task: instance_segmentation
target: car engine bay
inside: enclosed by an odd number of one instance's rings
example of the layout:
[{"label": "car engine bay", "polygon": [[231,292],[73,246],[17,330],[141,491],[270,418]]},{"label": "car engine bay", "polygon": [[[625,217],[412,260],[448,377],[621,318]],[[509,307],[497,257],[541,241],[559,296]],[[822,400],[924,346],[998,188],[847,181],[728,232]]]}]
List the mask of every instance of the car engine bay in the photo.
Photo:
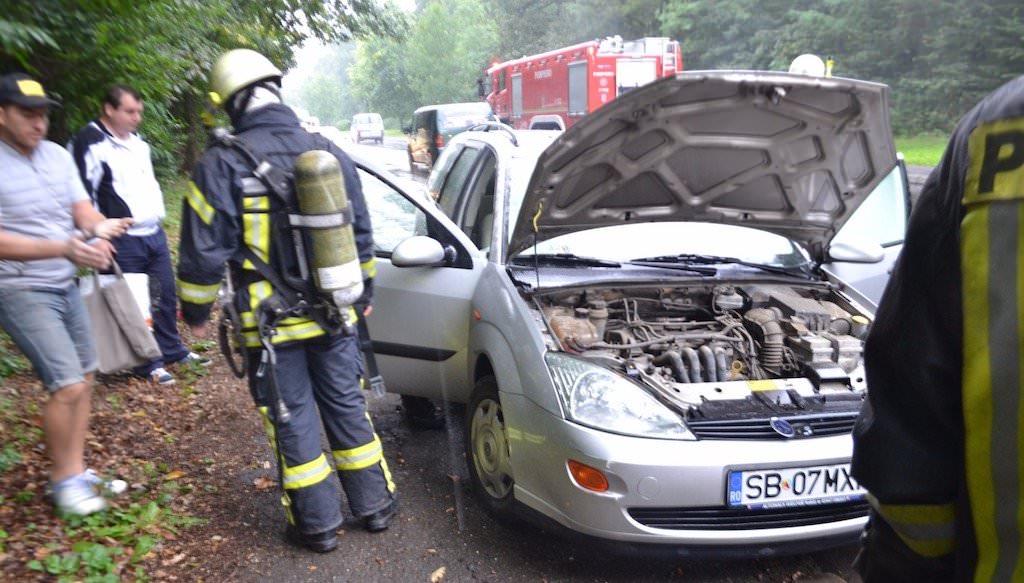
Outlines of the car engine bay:
[{"label": "car engine bay", "polygon": [[[843,420],[828,434],[848,431],[865,395],[866,385],[863,363],[863,342],[871,320],[831,290],[822,287],[775,284],[727,285],[720,284],[677,287],[596,287],[539,293],[533,298],[547,325],[549,348],[576,355],[617,371],[648,388],[658,399],[681,414],[689,424],[702,421],[766,421],[775,416],[790,419],[808,415],[827,418],[836,415]],[[805,436],[822,434],[809,425],[801,429]]]}]

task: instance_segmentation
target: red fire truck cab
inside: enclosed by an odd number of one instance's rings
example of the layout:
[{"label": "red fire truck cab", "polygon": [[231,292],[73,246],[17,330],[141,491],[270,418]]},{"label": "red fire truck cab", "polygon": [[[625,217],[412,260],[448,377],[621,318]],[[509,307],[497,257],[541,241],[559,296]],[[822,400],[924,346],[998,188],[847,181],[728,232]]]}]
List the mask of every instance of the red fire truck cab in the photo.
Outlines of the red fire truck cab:
[{"label": "red fire truck cab", "polygon": [[672,75],[682,70],[683,64],[679,43],[664,37],[649,37],[625,42],[618,36],[583,43],[539,54],[492,65],[488,70],[480,91],[500,119],[516,128],[527,129],[535,117],[543,115],[544,125],[550,127],[555,115],[560,117],[567,128],[584,115],[595,110],[625,92],[661,77]]}]

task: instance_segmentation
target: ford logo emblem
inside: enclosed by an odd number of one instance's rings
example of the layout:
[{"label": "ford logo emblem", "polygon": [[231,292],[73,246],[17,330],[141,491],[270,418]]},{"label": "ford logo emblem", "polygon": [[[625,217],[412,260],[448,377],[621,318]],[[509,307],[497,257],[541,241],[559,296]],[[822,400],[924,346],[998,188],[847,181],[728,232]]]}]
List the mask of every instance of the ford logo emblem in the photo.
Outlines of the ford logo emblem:
[{"label": "ford logo emblem", "polygon": [[776,417],[772,417],[769,422],[771,427],[776,433],[785,438],[791,438],[795,436],[796,432],[793,426],[787,420]]}]

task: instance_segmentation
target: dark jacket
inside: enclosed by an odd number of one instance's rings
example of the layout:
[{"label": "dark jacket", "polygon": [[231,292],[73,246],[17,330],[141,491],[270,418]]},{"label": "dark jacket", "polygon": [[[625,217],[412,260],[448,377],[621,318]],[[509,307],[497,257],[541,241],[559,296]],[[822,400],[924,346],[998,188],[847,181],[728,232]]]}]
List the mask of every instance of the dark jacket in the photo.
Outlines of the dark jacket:
[{"label": "dark jacket", "polygon": [[[189,324],[205,322],[208,318],[220,284],[226,262],[230,263],[237,294],[236,299],[248,346],[258,346],[254,308],[269,292],[270,285],[243,255],[240,247],[245,244],[259,257],[275,268],[297,275],[294,246],[278,199],[268,192],[258,193],[262,187],[253,176],[252,167],[236,149],[223,144],[215,144],[204,155],[194,170],[183,212],[178,274],[183,316]],[[256,156],[290,173],[294,170],[294,160],[299,154],[314,149],[326,150],[339,159],[353,215],[353,228],[367,291],[362,301],[369,303],[370,280],[375,273],[371,224],[356,169],[350,158],[326,138],[305,131],[290,107],[274,104],[245,115],[236,126],[236,135]],[[322,335],[325,331],[310,318],[287,318],[280,323],[274,343],[284,343]],[[294,189],[287,194],[294,200]]]},{"label": "dark jacket", "polygon": [[[1022,438],[1021,359],[1024,333],[1024,245],[1020,244],[1024,207],[1024,81],[1022,76],[989,95],[961,120],[938,167],[929,176],[910,221],[903,251],[883,296],[864,350],[869,394],[854,432],[853,474],[870,493],[876,520],[884,520],[911,552],[908,560],[895,561],[890,555],[875,557],[873,580],[936,580],[936,567],[944,580],[974,580],[1009,581],[1024,570],[1024,523],[1021,519],[1024,453],[1018,449]],[[887,563],[901,572],[883,570]]]}]

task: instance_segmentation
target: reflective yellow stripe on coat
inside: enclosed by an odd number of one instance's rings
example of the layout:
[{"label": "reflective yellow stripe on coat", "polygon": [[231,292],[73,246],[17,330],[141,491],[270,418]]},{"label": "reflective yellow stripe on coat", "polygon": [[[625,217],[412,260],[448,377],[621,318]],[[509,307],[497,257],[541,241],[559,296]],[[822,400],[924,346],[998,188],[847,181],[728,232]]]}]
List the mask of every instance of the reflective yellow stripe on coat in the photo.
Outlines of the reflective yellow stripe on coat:
[{"label": "reflective yellow stripe on coat", "polygon": [[869,502],[899,536],[908,547],[921,556],[933,558],[949,554],[954,550],[954,507],[952,503],[933,505],[903,505],[883,504],[869,494]]},{"label": "reflective yellow stripe on coat", "polygon": [[1024,216],[1024,117],[980,125],[971,133],[963,202],[966,209],[960,232],[963,305],[963,367],[962,390],[965,430],[965,457],[970,504],[978,552],[975,581],[1024,581],[1024,507],[1024,463],[1024,406],[1021,368],[1024,333],[1024,239],[1021,228]]}]

